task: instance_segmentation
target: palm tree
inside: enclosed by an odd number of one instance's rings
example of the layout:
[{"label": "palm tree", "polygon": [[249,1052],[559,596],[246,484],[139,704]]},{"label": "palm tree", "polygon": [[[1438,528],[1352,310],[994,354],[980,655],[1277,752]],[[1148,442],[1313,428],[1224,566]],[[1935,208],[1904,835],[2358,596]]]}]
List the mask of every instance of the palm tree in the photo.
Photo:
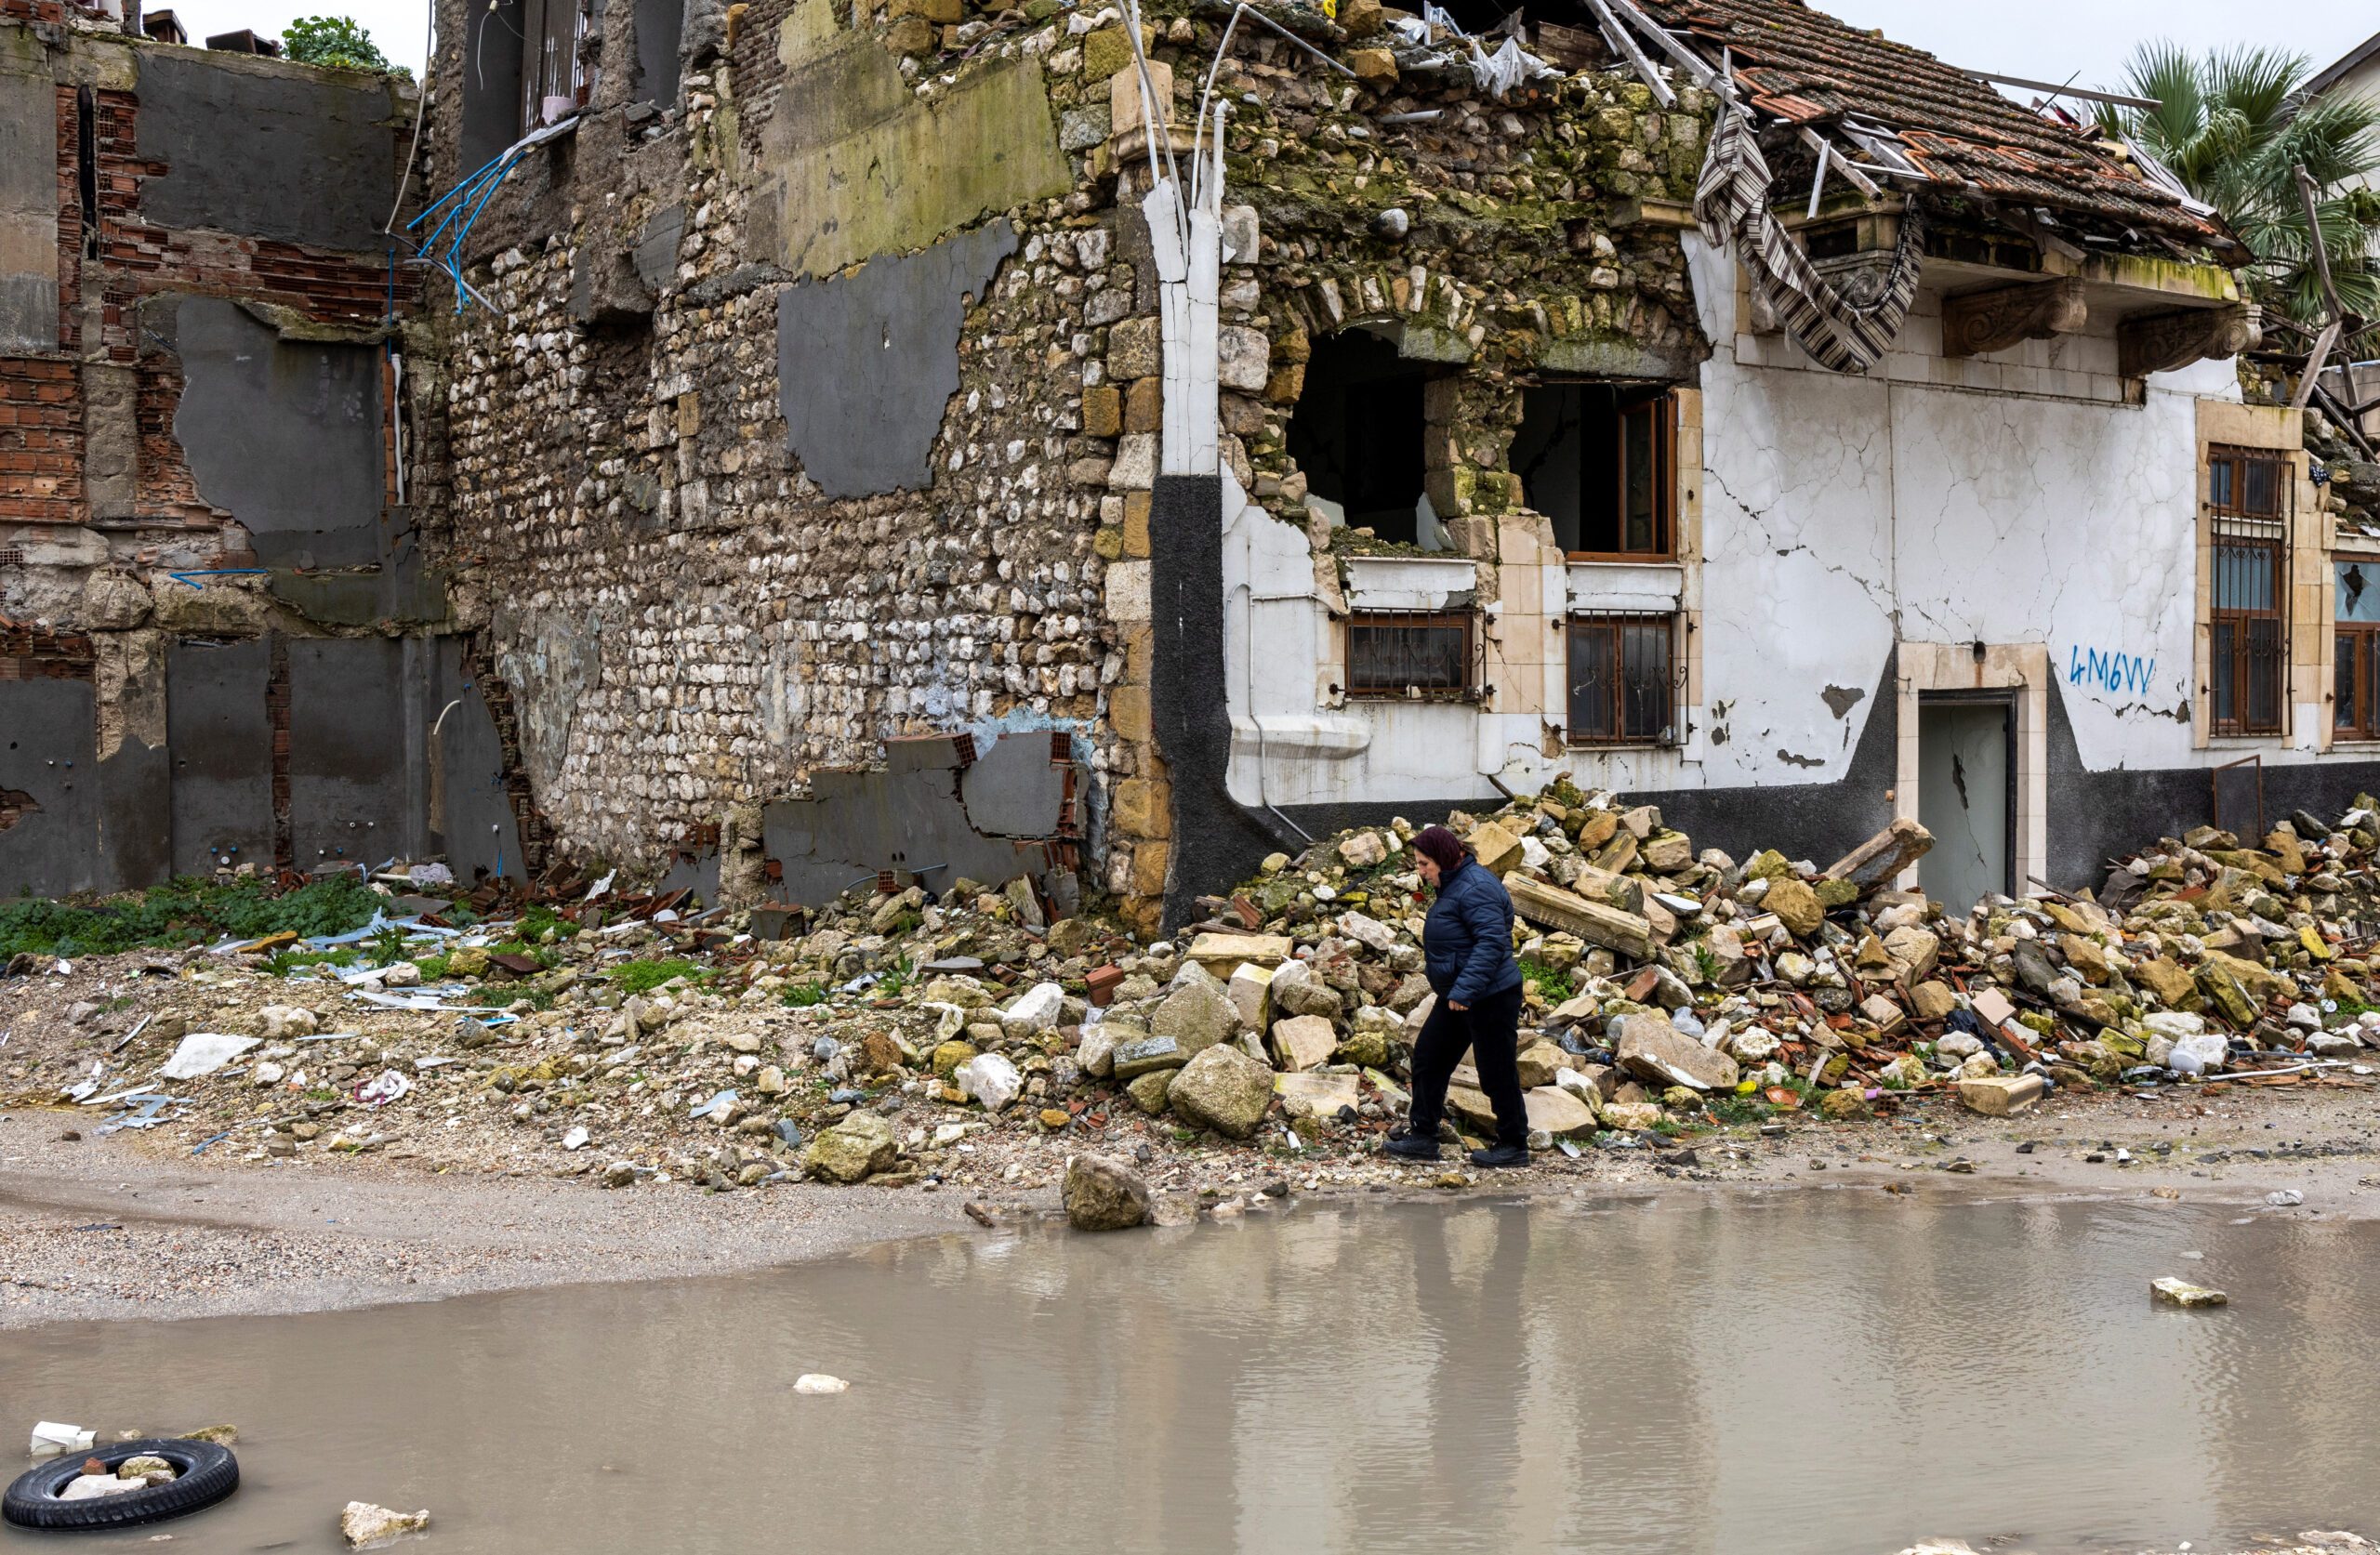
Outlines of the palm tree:
[{"label": "palm tree", "polygon": [[2163,163],[2196,197],[2215,207],[2257,259],[2262,301],[2309,325],[2329,314],[2314,268],[2306,211],[2294,169],[2303,165],[2317,189],[2316,208],[2341,305],[2367,321],[2380,314],[2380,193],[2357,184],[2380,177],[2380,104],[2344,92],[2306,100],[2300,94],[2313,69],[2306,56],[2253,46],[2196,57],[2165,39],[2137,45],[2126,66],[2126,94],[2158,100],[2154,110],[2099,106],[2098,125]]}]

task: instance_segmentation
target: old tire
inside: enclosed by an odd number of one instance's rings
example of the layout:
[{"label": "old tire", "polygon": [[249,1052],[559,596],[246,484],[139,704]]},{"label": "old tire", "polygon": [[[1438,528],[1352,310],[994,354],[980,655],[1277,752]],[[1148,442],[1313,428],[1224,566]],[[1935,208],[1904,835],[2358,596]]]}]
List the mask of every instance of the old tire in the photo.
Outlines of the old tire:
[{"label": "old tire", "polygon": [[[178,1517],[210,1507],[233,1494],[239,1479],[235,1457],[226,1447],[209,1442],[152,1439],[115,1443],[84,1453],[69,1453],[26,1471],[9,1484],[0,1503],[0,1518],[18,1527],[55,1530],[89,1530],[120,1528]],[[145,1455],[160,1456],[174,1466],[178,1477],[169,1483],[143,1490],[71,1502],[59,1499],[61,1491],[82,1473],[84,1461],[96,1456],[112,1470],[131,1457]]]}]

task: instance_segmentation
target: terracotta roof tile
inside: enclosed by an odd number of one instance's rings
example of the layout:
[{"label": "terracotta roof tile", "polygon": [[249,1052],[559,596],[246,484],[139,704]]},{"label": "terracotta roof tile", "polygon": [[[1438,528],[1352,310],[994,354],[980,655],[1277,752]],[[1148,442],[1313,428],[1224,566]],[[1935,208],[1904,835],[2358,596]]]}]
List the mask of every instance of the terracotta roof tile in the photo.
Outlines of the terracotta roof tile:
[{"label": "terracotta roof tile", "polygon": [[1998,91],[1921,50],[1856,29],[1794,0],[1638,0],[1642,7],[1716,64],[1726,49],[1752,106],[1765,116],[1816,125],[1856,114],[1898,132],[1909,162],[1939,183],[1993,199],[2052,208],[2156,232],[2187,244],[2230,249],[2236,242],[2215,220],[2192,214],[2176,196],[2146,179],[2128,161],[2101,149],[2096,130],[2065,125],[2003,97]]}]

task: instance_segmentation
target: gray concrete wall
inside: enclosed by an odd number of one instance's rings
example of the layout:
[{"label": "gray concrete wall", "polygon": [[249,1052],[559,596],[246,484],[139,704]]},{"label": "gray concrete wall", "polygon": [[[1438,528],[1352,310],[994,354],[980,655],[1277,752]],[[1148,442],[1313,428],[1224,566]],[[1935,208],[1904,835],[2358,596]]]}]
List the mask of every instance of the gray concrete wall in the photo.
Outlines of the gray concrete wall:
[{"label": "gray concrete wall", "polygon": [[504,775],[501,739],[483,696],[464,665],[459,644],[450,639],[438,644],[438,692],[430,717],[439,755],[440,774],[434,824],[440,828],[439,841],[457,879],[468,883],[483,873],[517,879],[525,877],[521,839]]},{"label": "gray concrete wall", "polygon": [[[1051,863],[1045,839],[1058,825],[1065,784],[1064,768],[1051,764],[1049,732],[1004,735],[963,768],[952,738],[934,736],[888,742],[886,769],[861,772],[819,772],[813,798],[771,804],[764,812],[764,852],[781,866],[785,900],[816,905],[879,870],[931,871],[924,883],[938,892],[962,876],[997,886],[1023,873],[1038,879]],[[1077,769],[1078,792],[1088,791],[1083,774]]]},{"label": "gray concrete wall", "polygon": [[297,639],[288,644],[290,692],[290,823],[295,867],[310,871],[342,863],[361,863],[375,869],[389,858],[408,854],[416,810],[410,802],[408,719],[417,719],[422,689],[408,686],[405,643],[385,639]]},{"label": "gray concrete wall", "polygon": [[932,444],[959,378],[958,348],[966,295],[979,295],[1018,244],[1014,231],[1003,218],[906,257],[874,258],[850,275],[789,287],[778,295],[777,331],[780,402],[792,452],[812,480],[829,496],[861,495],[931,485]]},{"label": "gray concrete wall", "polygon": [[258,554],[268,566],[338,567],[379,560],[384,487],[380,379],[377,347],[286,341],[230,301],[210,297],[168,297],[147,309],[156,338],[179,353],[186,383],[173,427],[203,499],[231,513],[250,533]]},{"label": "gray concrete wall", "polygon": [[44,678],[0,681],[0,788],[28,793],[38,807],[0,834],[0,896],[14,896],[29,887],[39,895],[107,889],[111,885],[99,845],[101,789],[97,775],[94,692],[90,680]]},{"label": "gray concrete wall", "polygon": [[388,244],[381,229],[395,197],[400,156],[398,115],[389,87],[375,78],[229,67],[222,58],[151,48],[140,52],[137,147],[141,157],[165,162],[167,171],[142,183],[139,211],[152,222],[173,228],[208,229],[345,251],[377,251]]},{"label": "gray concrete wall", "polygon": [[45,50],[31,29],[17,23],[0,24],[0,354],[23,355],[55,353],[60,344],[57,218],[59,200],[57,178],[58,121],[57,99]]},{"label": "gray concrete wall", "polygon": [[172,757],[171,865],[174,874],[208,874],[218,864],[254,863],[260,871],[272,866],[274,834],[271,785],[273,736],[267,700],[271,653],[265,639],[220,643],[185,640],[171,644],[166,654],[168,745]]}]

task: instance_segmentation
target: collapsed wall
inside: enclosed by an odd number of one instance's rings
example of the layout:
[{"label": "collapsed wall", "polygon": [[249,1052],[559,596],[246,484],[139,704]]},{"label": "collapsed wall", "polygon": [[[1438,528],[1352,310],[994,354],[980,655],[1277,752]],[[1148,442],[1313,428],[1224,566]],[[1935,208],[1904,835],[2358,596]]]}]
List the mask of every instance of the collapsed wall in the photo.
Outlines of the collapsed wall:
[{"label": "collapsed wall", "polygon": [[[581,43],[586,112],[530,153],[476,217],[445,305],[447,509],[437,520],[458,615],[520,708],[525,773],[562,846],[648,866],[716,837],[723,880],[742,890],[947,863],[939,853],[1002,840],[1025,873],[1088,874],[1153,929],[1182,844],[1153,691],[1152,495],[1161,413],[1157,277],[1139,200],[1149,185],[1134,54],[1116,8],[913,4],[854,16],[826,0],[792,0],[685,17],[675,97],[602,61],[652,57],[646,10],[615,7]],[[1691,187],[1707,103],[1661,113],[1641,84],[1586,75],[1495,95],[1468,66],[1403,76],[1376,5],[1285,17],[1332,59],[1244,24],[1221,61],[1230,202],[1220,367],[1226,463],[1326,584],[1353,533],[1314,523],[1293,426],[1318,341],[1359,327],[1416,375],[1414,466],[1449,532],[1491,557],[1520,494],[1508,460],[1521,382],[1546,362],[1673,379],[1699,356],[1673,224],[1644,214]],[[464,66],[491,23],[447,7],[430,140],[441,188],[476,166],[470,131],[521,88]],[[1230,13],[1198,6],[1151,7],[1142,41],[1177,154]],[[958,740],[957,771],[1031,742],[1038,774],[1015,778],[1005,824],[942,779],[921,797],[904,742]],[[901,818],[908,835],[832,820],[829,801]]]}]

